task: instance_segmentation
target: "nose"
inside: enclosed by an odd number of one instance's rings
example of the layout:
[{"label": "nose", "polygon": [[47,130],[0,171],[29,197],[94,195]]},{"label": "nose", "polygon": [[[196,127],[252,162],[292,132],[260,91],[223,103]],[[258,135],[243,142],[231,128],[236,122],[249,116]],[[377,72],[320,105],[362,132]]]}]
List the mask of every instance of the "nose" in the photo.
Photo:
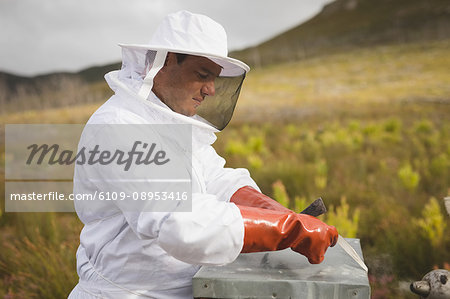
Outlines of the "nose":
[{"label": "nose", "polygon": [[206,82],[202,87],[201,91],[204,97],[205,96],[214,96],[215,94],[215,85],[214,80],[213,80]]}]

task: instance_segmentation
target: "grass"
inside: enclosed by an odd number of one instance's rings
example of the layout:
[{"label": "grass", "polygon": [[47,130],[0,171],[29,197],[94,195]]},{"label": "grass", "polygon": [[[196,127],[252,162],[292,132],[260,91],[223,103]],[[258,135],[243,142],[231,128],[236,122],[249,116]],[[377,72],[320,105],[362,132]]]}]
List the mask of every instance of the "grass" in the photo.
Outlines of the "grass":
[{"label": "grass", "polygon": [[0,282],[0,298],[66,298],[78,279],[76,271],[76,260],[75,253],[79,243],[78,237],[81,230],[81,223],[72,215],[57,215],[49,213],[22,213],[24,214],[8,215],[8,224],[3,226],[0,240],[3,249],[0,255],[0,274],[2,278]]},{"label": "grass", "polygon": [[[392,46],[383,46],[318,57],[292,63],[253,70],[248,75],[235,116],[229,126],[220,134],[215,149],[226,158],[228,167],[246,167],[265,193],[273,196],[292,208],[299,209],[319,196],[323,197],[330,211],[323,219],[349,235],[360,238],[369,271],[373,298],[410,298],[410,293],[399,288],[399,282],[418,280],[434,267],[445,268],[450,261],[449,217],[445,212],[442,198],[450,193],[450,73],[450,41]],[[0,213],[1,242],[0,261],[0,298],[60,298],[67,295],[76,282],[75,255],[81,225],[74,214]],[[84,123],[99,104],[2,115],[2,123]]]},{"label": "grass", "polygon": [[62,124],[81,124],[86,122],[90,116],[102,103],[93,104],[80,106],[74,106],[62,108],[57,108],[42,110],[28,110],[21,112],[12,113],[5,115],[0,115],[0,121],[4,124],[31,124],[35,123]]}]

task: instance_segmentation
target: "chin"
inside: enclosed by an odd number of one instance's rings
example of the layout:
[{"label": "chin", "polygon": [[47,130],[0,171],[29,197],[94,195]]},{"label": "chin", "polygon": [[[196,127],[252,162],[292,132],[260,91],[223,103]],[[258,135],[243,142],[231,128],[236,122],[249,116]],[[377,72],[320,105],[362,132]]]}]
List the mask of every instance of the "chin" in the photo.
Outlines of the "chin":
[{"label": "chin", "polygon": [[195,109],[194,111],[181,111],[177,113],[179,113],[186,116],[190,117],[195,115],[196,113]]}]

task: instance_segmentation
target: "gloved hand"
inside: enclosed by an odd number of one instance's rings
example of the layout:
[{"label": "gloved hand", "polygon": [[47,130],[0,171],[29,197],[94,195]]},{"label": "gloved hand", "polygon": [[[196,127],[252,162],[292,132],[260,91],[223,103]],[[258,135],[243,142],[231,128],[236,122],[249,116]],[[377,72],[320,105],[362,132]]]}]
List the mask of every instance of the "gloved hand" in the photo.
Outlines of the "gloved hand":
[{"label": "gloved hand", "polygon": [[327,225],[318,219],[312,216],[301,214],[297,214],[291,211],[285,212],[245,206],[237,205],[243,218],[245,227],[243,253],[281,250],[289,247],[307,257],[310,263],[315,264],[322,262],[327,248],[336,244],[338,237],[338,233],[335,227]]},{"label": "gloved hand", "polygon": [[237,205],[243,206],[256,207],[278,211],[291,212],[290,210],[279,203],[273,199],[265,195],[253,188],[249,186],[245,186],[237,190],[229,200]]}]

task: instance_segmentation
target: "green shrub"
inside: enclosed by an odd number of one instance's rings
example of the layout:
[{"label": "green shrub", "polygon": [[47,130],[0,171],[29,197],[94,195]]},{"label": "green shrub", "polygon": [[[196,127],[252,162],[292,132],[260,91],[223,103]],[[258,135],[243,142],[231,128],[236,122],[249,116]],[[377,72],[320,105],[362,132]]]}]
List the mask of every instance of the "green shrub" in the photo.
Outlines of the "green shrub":
[{"label": "green shrub", "polygon": [[250,168],[255,169],[255,170],[259,169],[263,166],[263,162],[261,158],[258,155],[254,154],[250,154],[247,156],[247,160],[249,164]]},{"label": "green shrub", "polygon": [[402,184],[405,188],[409,190],[413,190],[417,188],[420,178],[420,177],[419,173],[413,170],[410,164],[407,164],[398,170],[398,176]]},{"label": "green shrub", "polygon": [[283,181],[278,180],[272,184],[273,192],[273,199],[274,199],[281,204],[286,207],[289,207],[289,197],[286,191],[286,189],[282,182]]},{"label": "green shrub", "polygon": [[352,214],[350,214],[350,207],[346,200],[346,197],[341,197],[340,205],[335,208],[331,204],[325,216],[325,222],[336,227],[340,235],[344,237],[351,238],[356,238],[357,236],[360,217],[360,211],[358,208],[354,210]]},{"label": "green shrub", "polygon": [[308,207],[309,203],[307,201],[305,197],[294,196],[294,203],[295,207],[294,211],[297,213],[299,213],[304,210],[304,209]]},{"label": "green shrub", "polygon": [[328,170],[327,161],[324,159],[320,159],[315,163],[316,173],[315,177],[314,178],[315,185],[318,189],[322,189],[326,188],[327,184]]},{"label": "green shrub", "polygon": [[432,197],[429,201],[424,207],[422,214],[422,218],[418,219],[415,219],[414,224],[418,227],[420,231],[426,239],[428,239],[434,249],[434,250],[438,249],[442,247],[444,243],[444,238],[446,230],[446,224],[445,217],[441,210],[440,206],[436,198]]}]

